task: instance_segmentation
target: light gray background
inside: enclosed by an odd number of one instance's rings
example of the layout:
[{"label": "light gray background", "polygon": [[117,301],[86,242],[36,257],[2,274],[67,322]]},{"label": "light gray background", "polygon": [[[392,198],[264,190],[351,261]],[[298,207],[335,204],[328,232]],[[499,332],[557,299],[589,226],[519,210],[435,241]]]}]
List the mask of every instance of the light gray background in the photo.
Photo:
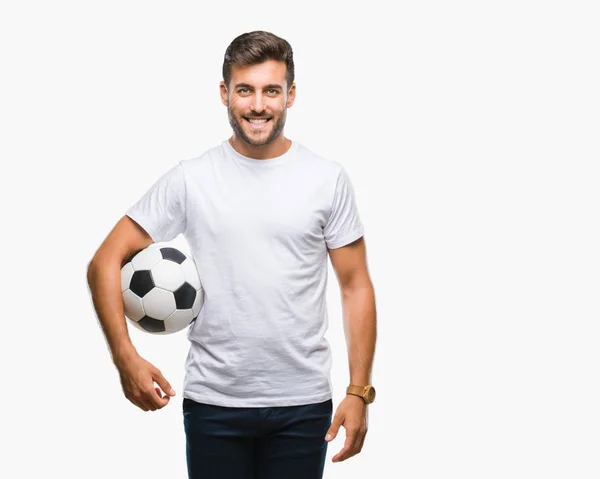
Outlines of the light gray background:
[{"label": "light gray background", "polygon": [[[199,155],[231,134],[218,88],[224,51],[232,39],[246,31],[265,29],[284,37],[293,44],[298,98],[289,112],[285,133],[322,155],[342,162],[352,179],[366,232],[369,265],[376,292],[379,332],[373,380],[379,396],[369,410],[369,430],[362,453],[340,464],[330,460],[343,446],[344,430],[329,447],[325,478],[383,478],[596,478],[600,476],[599,349],[599,113],[598,14],[593,1],[397,2],[365,2],[140,2],[6,2],[0,8],[0,88],[2,244],[2,393],[3,468],[11,478],[187,477],[181,397],[187,342],[184,334],[156,338],[129,327],[137,351],[163,371],[178,393],[164,410],[144,413],[125,398],[92,307],[86,283],[86,265],[114,224],[157,178],[179,160]],[[348,375],[338,286],[330,266],[328,301],[331,324],[328,337],[333,347],[334,408],[343,397]]]}]

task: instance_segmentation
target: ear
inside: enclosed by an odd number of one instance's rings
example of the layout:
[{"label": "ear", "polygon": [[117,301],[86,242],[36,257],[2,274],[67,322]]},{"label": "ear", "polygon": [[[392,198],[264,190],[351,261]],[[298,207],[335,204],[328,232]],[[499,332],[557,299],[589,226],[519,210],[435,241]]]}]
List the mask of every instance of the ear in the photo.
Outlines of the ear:
[{"label": "ear", "polygon": [[228,106],[228,91],[224,81],[221,81],[219,85],[220,89],[220,94],[222,103],[226,106]]},{"label": "ear", "polygon": [[287,108],[291,107],[294,104],[296,92],[296,86],[295,82],[293,82],[291,88],[289,89],[288,96],[286,104]]}]

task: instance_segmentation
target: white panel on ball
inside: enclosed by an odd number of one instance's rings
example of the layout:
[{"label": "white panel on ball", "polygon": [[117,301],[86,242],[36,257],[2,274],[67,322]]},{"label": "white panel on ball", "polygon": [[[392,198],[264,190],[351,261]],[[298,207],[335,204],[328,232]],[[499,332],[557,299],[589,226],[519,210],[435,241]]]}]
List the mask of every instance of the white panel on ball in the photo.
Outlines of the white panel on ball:
[{"label": "white panel on ball", "polygon": [[131,262],[128,262],[121,270],[121,291],[122,293],[129,289],[131,278],[134,272],[133,266],[132,266]]},{"label": "white panel on ball", "polygon": [[176,308],[175,298],[174,298],[173,293],[156,287],[144,296],[143,301],[144,310],[149,317],[158,320],[165,320]]},{"label": "white panel on ball", "polygon": [[131,262],[135,271],[147,270],[151,270],[157,263],[163,259],[159,248],[146,248],[135,255]]},{"label": "white panel on ball", "polygon": [[204,301],[204,290],[200,288],[197,292],[195,300],[193,304],[192,309],[193,317],[197,317],[203,305]]},{"label": "white panel on ball", "polygon": [[184,276],[182,268],[179,264],[172,261],[164,259],[152,268],[152,275],[155,286],[161,288],[174,292],[184,283]]},{"label": "white panel on ball", "polygon": [[184,275],[184,279],[197,290],[201,287],[199,275],[195,262],[189,257],[182,263],[181,267],[183,271]]},{"label": "white panel on ball", "polygon": [[183,329],[189,325],[193,319],[192,310],[175,310],[165,321],[165,330],[168,332],[175,331],[179,331]]},{"label": "white panel on ball", "polygon": [[145,314],[142,299],[130,290],[126,290],[123,294],[124,302],[124,311],[126,316],[133,321],[138,322]]}]

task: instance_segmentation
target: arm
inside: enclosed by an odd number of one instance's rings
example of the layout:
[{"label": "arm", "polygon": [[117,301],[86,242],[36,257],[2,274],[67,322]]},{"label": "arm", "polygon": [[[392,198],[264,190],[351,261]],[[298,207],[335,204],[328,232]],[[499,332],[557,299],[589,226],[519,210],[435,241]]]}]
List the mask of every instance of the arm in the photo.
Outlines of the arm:
[{"label": "arm", "polygon": [[348,351],[350,380],[350,384],[365,386],[371,384],[371,373],[376,343],[376,310],[374,289],[368,271],[366,259],[366,248],[363,236],[352,243],[343,247],[329,250],[331,261],[340,286],[344,324],[344,329]]},{"label": "arm", "polygon": [[[138,354],[129,337],[123,306],[120,271],[123,264],[138,251],[147,247],[153,242],[152,237],[140,226],[128,216],[124,216],[115,226],[96,253],[88,267],[87,278],[95,308],[111,352],[113,361],[118,369],[123,390],[127,399],[145,411],[154,411],[165,406],[175,393],[170,384],[164,377],[161,371]],[[155,381],[167,395],[163,397],[159,388],[154,386]]]},{"label": "arm", "polygon": [[109,347],[115,366],[138,354],[129,337],[124,314],[121,286],[120,270],[125,261],[138,251],[147,247],[153,242],[150,236],[136,223],[127,216],[123,216],[104,241],[89,264],[87,272],[87,279],[95,309]]},{"label": "arm", "polygon": [[[345,336],[347,343],[351,384],[362,386],[370,384],[376,337],[376,315],[374,291],[368,272],[366,261],[366,249],[363,237],[345,246],[328,251],[341,289]],[[343,461],[359,453],[362,449],[368,427],[367,407],[362,398],[352,395],[347,395],[337,409],[325,439],[328,443],[336,437],[340,426],[344,426],[346,430],[346,438],[343,449],[332,458],[333,463]]]}]

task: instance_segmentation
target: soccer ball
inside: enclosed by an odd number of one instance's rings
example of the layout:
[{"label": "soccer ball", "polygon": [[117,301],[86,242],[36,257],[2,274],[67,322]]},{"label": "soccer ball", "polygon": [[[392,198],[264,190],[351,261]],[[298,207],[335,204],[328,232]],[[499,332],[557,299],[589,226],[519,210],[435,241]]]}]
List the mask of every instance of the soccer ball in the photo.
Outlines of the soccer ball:
[{"label": "soccer ball", "polygon": [[170,334],[186,329],[197,317],[204,302],[204,293],[197,268],[193,259],[174,247],[163,244],[154,243],[139,251],[121,267],[121,287],[125,316],[136,328],[151,334]]}]

